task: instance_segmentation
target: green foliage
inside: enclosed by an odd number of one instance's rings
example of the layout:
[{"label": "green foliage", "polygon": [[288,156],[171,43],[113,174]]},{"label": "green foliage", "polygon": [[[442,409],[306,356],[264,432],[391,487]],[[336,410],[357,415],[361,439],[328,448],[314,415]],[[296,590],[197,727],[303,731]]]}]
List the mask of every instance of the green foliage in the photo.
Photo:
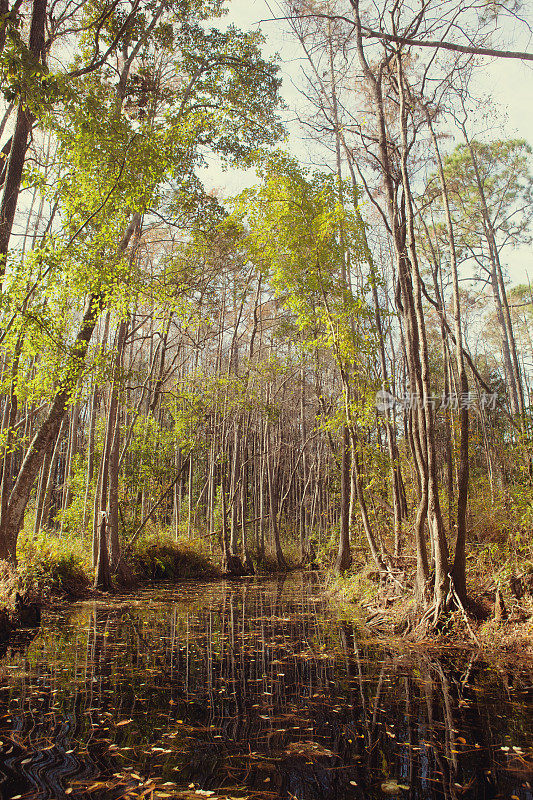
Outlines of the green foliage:
[{"label": "green foliage", "polygon": [[[347,249],[355,260],[364,258],[361,233],[356,218],[339,203],[335,182],[330,175],[307,175],[293,160],[281,153],[264,160],[260,173],[263,181],[260,186],[245,191],[236,201],[234,220],[238,220],[248,229],[247,242],[251,259],[270,276],[275,290],[292,311],[301,330],[323,324],[325,319],[324,297],[333,303],[340,300],[345,313],[354,311],[357,306],[357,299],[351,296],[343,279],[343,265]],[[338,235],[342,227],[344,240]]]},{"label": "green foliage", "polygon": [[380,586],[379,581],[376,577],[375,569],[368,564],[358,571],[346,571],[343,575],[331,574],[328,577],[327,589],[331,592],[343,603],[356,606],[360,609],[361,604],[372,602],[378,596]]},{"label": "green foliage", "polygon": [[35,536],[25,531],[20,534],[18,545],[18,569],[23,586],[44,595],[56,593],[78,596],[83,595],[91,583],[91,572],[89,555],[83,545],[83,541],[74,536],[60,538],[49,532]]},{"label": "green foliage", "polygon": [[[287,310],[298,333],[294,340],[304,351],[322,349],[331,354],[345,381],[367,369],[368,358],[375,350],[372,316],[367,301],[368,284],[363,280],[356,294],[351,288],[348,277],[349,265],[366,263],[368,251],[363,224],[357,209],[350,211],[339,201],[339,187],[331,174],[308,173],[284,153],[278,152],[262,161],[260,172],[263,181],[260,185],[244,191],[235,201],[233,215],[226,224],[242,226],[250,259],[267,278],[276,296]],[[363,382],[359,380],[358,393],[343,402],[339,413],[365,425],[368,417],[369,398],[375,395],[375,386],[369,387],[367,398]]]},{"label": "green foliage", "polygon": [[[86,498],[86,460],[81,453],[77,453],[73,460],[69,485],[72,498],[68,507],[64,510],[59,510],[56,515],[56,521],[61,527],[63,534],[68,538],[72,538],[73,541],[79,537],[83,541],[90,531],[83,530],[83,521]],[[96,489],[96,478],[94,478],[86,501],[91,509],[94,502],[94,493]],[[89,526],[91,521],[91,515],[88,514]]]},{"label": "green foliage", "polygon": [[43,113],[58,96],[61,90],[61,84],[57,77],[49,72],[30,51],[22,33],[23,21],[20,15],[11,13],[7,16],[6,25],[6,40],[0,55],[0,79],[1,93],[7,102],[15,102],[19,100],[29,107],[35,116],[41,117]]},{"label": "green foliage", "polygon": [[[231,26],[226,32],[207,28],[205,21],[222,11],[220,2],[168,2],[155,28],[147,35],[151,17],[160,5],[146,2],[128,27],[119,45],[139,48],[125,87],[117,86],[116,70],[106,62],[91,72],[72,78],[62,77],[62,92],[46,101],[49,114],[41,114],[44,131],[57,145],[57,152],[41,166],[27,162],[25,182],[39,188],[46,201],[55,207],[59,224],[23,258],[15,247],[10,251],[1,301],[2,309],[9,321],[2,345],[12,353],[20,336],[23,341],[16,391],[19,399],[41,404],[71,380],[77,361],[71,345],[89,292],[98,295],[102,304],[125,316],[144,294],[153,294],[138,260],[118,247],[133,214],[167,213],[170,223],[185,229],[200,223],[205,229],[224,214],[215,199],[207,195],[195,172],[210,151],[230,163],[254,160],[257,148],[276,139],[282,131],[275,117],[279,85],[276,66],[260,56],[261,35],[244,33]],[[75,63],[80,69],[89,60],[95,42],[91,22],[101,17],[101,2],[84,3],[83,17],[87,25]],[[14,71],[27,83],[24,46],[15,26],[9,33],[5,69]],[[106,14],[98,24],[99,44],[111,43],[124,22],[120,3],[115,12]],[[161,304],[178,294],[173,279],[174,259],[160,260],[161,284],[170,287],[158,297]],[[165,86],[156,79],[157,63],[165,63],[170,78]],[[9,67],[10,47],[18,48],[19,62]]]},{"label": "green foliage", "polygon": [[[500,248],[525,244],[531,240],[530,225],[533,215],[533,178],[531,170],[531,147],[522,139],[499,139],[486,143],[475,140],[470,142],[475,160],[467,144],[460,144],[444,159],[444,170],[454,226],[455,241],[459,257],[465,260],[473,258],[475,264],[488,263],[488,255],[480,196],[478,178],[482,185],[486,203],[486,212]],[[446,228],[442,214],[441,193],[438,176],[432,175],[426,189],[426,202],[429,198],[434,205],[435,232],[439,240],[437,247],[439,258],[446,258],[447,249]]]},{"label": "green foliage", "polygon": [[530,533],[533,522],[533,489],[528,481],[523,483],[516,482],[504,488],[491,487],[486,478],[479,475],[476,479],[476,491],[472,493],[470,504],[471,526],[473,537],[481,545],[496,545],[499,553],[505,557],[513,557],[516,561],[533,557],[533,551]]}]

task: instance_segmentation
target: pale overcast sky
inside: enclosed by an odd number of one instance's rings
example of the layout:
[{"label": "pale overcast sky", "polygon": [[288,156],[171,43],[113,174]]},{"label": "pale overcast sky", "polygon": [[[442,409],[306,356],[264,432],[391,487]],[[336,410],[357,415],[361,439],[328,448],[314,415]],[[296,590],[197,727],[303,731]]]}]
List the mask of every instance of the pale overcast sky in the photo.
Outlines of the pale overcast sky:
[{"label": "pale overcast sky", "polygon": [[[499,106],[502,115],[507,117],[506,127],[510,135],[517,135],[533,143],[533,62],[525,62],[507,59],[487,59],[484,68],[479,73],[476,83],[478,92],[491,98]],[[297,98],[297,90],[290,84],[296,79],[298,72],[297,61],[302,57],[298,47],[283,21],[268,22],[276,15],[275,0],[270,7],[265,0],[227,0],[228,13],[221,21],[222,26],[231,23],[244,30],[250,30],[260,27],[266,39],[266,43],[263,49],[264,54],[269,56],[279,53],[281,57],[281,68],[284,79],[283,95],[287,103]],[[524,42],[514,44],[518,48],[525,47]],[[512,41],[508,47],[514,47]]]},{"label": "pale overcast sky", "polygon": [[[474,86],[475,92],[480,98],[487,97],[487,109],[491,98],[501,116],[500,122],[505,124],[505,136],[523,138],[533,144],[533,64],[507,59],[491,60],[487,59],[485,67],[479,70]],[[268,22],[273,16],[277,16],[275,0],[269,8],[266,0],[228,0],[228,13],[221,21],[221,28],[231,23],[243,30],[256,29],[261,20],[260,27],[266,40],[263,52],[265,56],[272,56],[279,52],[281,59],[281,72],[283,80],[282,95],[289,108],[297,106],[301,101],[297,88],[299,73],[298,61],[303,57],[299,48],[283,21]],[[226,196],[235,194],[255,181],[254,172],[242,173],[233,170],[222,173],[214,163],[205,175],[207,185],[218,188]],[[533,257],[528,247],[509,254],[509,272],[513,281],[525,281],[527,272],[533,280]],[[289,127],[291,133],[289,149],[299,157],[305,159],[306,152],[305,145],[299,138],[299,131],[296,124]],[[512,49],[533,49],[523,42],[509,43]],[[482,112],[484,105],[482,100],[479,107]]]}]

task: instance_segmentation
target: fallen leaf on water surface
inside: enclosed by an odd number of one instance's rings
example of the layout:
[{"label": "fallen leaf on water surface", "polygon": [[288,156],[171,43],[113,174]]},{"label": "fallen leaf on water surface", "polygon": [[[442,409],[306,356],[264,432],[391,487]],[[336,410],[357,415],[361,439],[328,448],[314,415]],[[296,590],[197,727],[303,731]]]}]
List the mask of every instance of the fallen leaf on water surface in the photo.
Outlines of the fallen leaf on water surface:
[{"label": "fallen leaf on water surface", "polygon": [[410,786],[398,783],[396,780],[392,779],[387,781],[386,781],[381,784],[381,789],[384,793],[389,794],[396,794],[399,790],[408,791]]},{"label": "fallen leaf on water surface", "polygon": [[333,757],[334,753],[330,750],[325,748],[320,744],[316,742],[302,741],[292,742],[287,745],[285,752],[302,756],[306,756],[307,758],[316,757]]},{"label": "fallen leaf on water surface", "polygon": [[107,783],[106,782],[98,781],[91,785],[83,787],[84,791],[88,793],[91,793],[100,789],[105,788],[109,788]]}]

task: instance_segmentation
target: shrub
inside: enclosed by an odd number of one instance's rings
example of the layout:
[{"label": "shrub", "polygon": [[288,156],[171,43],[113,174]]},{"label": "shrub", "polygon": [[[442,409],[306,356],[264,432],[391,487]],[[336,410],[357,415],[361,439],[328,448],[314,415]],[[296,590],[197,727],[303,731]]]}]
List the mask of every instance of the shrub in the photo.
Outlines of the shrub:
[{"label": "shrub", "polygon": [[19,538],[17,554],[18,558],[18,570],[23,589],[37,591],[41,594],[64,593],[73,596],[82,596],[91,583],[91,570],[89,556],[80,539],[60,538],[52,533],[41,533],[36,536],[23,532]]},{"label": "shrub", "polygon": [[157,538],[147,538],[135,544],[131,552],[129,558],[135,577],[141,580],[181,580],[189,578],[208,578],[217,576],[219,572],[204,553],[199,552],[186,543],[177,542],[167,537],[158,536]]}]

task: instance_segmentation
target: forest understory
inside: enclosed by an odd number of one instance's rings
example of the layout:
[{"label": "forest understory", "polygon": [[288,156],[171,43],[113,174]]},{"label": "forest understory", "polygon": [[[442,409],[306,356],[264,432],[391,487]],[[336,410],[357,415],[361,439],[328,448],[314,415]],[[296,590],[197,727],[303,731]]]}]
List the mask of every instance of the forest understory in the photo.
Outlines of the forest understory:
[{"label": "forest understory", "polygon": [[[421,624],[421,615],[413,598],[416,575],[416,557],[407,555],[395,559],[392,572],[379,571],[370,563],[359,531],[359,551],[354,541],[352,566],[340,575],[335,568],[335,540],[318,544],[312,561],[302,557],[296,540],[282,534],[280,539],[286,563],[280,568],[274,550],[258,561],[256,552],[249,553],[246,567],[240,558],[225,568],[220,535],[214,548],[206,545],[206,537],[199,531],[190,539],[175,540],[168,531],[148,532],[129,552],[123,569],[117,572],[111,586],[105,591],[95,589],[90,553],[90,540],[81,545],[79,539],[49,531],[39,537],[21,535],[17,569],[4,563],[0,580],[0,639],[7,641],[14,631],[28,624],[28,618],[21,620],[15,597],[22,595],[25,607],[37,607],[45,609],[58,603],[91,599],[121,598],[155,582],[164,582],[178,586],[184,581],[198,582],[227,580],[242,581],[280,577],[290,572],[313,570],[320,587],[332,604],[332,614],[356,621],[362,636],[385,641],[393,648],[417,646],[427,648],[468,647],[502,662],[527,662],[533,660],[533,561],[521,550],[511,553],[507,548],[509,538],[504,530],[493,529],[487,539],[472,546],[468,566],[468,595],[465,604],[452,609],[433,629]],[[483,521],[487,537],[488,520],[486,516]],[[38,624],[30,614],[29,625]]]}]

